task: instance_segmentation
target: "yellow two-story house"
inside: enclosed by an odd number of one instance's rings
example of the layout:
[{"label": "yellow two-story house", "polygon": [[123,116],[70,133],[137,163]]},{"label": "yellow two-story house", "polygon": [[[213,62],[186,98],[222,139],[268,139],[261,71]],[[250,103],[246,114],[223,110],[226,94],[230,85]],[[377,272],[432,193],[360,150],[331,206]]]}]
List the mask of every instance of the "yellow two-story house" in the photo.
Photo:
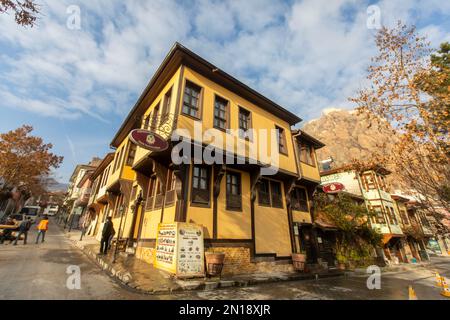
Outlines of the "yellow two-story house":
[{"label": "yellow two-story house", "polygon": [[[153,262],[158,224],[174,222],[194,223],[203,226],[206,250],[226,252],[224,272],[242,272],[255,270],[255,262],[280,260],[290,264],[291,253],[298,251],[299,240],[295,238],[294,222],[307,223],[311,221],[310,200],[313,190],[321,181],[315,157],[315,149],[324,145],[310,136],[291,130],[301,119],[176,42],[110,143],[115,150],[114,159],[104,166],[104,180],[97,191],[105,190],[109,208],[104,212],[112,217],[118,238],[125,240],[137,257],[151,263]],[[168,142],[169,147],[163,151],[150,151],[134,144],[130,139],[130,133],[135,129],[144,129],[157,134]]]}]

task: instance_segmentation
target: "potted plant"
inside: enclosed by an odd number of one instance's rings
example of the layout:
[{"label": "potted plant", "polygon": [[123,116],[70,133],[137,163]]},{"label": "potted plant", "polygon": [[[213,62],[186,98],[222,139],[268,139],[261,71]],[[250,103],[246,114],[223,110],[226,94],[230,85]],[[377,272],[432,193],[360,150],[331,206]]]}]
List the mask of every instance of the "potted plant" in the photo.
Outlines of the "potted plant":
[{"label": "potted plant", "polygon": [[225,258],[225,253],[219,252],[205,252],[206,265],[207,269],[207,275],[210,276],[220,276],[222,272],[223,267]]},{"label": "potted plant", "polygon": [[345,256],[340,253],[337,253],[336,256],[337,264],[337,268],[340,270],[344,270],[346,269],[346,265],[347,259]]},{"label": "potted plant", "polygon": [[299,252],[301,253],[292,253],[292,258],[293,266],[296,271],[299,271],[304,272],[305,270],[306,254],[303,252]]}]

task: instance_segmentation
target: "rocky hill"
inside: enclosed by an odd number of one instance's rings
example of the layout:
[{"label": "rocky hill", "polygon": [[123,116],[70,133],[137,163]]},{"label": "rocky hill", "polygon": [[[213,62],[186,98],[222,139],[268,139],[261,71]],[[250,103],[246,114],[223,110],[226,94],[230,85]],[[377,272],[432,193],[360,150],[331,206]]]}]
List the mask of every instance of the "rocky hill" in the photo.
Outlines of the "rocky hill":
[{"label": "rocky hill", "polygon": [[395,141],[391,131],[366,119],[364,115],[359,115],[354,111],[338,109],[327,109],[319,119],[313,120],[305,124],[302,129],[309,134],[326,144],[327,145],[316,153],[319,161],[327,159],[331,156],[334,160],[334,167],[349,163],[353,159],[363,160],[368,158],[373,151],[379,150],[381,145],[385,142],[387,151],[392,147]]}]

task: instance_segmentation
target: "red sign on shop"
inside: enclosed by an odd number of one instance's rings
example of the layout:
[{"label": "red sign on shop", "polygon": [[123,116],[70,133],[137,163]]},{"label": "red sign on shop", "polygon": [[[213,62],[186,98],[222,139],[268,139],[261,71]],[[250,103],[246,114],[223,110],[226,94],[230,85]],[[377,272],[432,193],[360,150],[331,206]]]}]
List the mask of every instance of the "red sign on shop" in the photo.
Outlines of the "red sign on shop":
[{"label": "red sign on shop", "polygon": [[338,193],[344,190],[345,188],[345,187],[342,183],[336,182],[332,183],[329,183],[323,186],[322,185],[322,189],[325,193],[332,194]]},{"label": "red sign on shop", "polygon": [[130,140],[138,146],[151,151],[158,152],[166,150],[169,146],[167,141],[159,135],[150,131],[141,129],[134,129],[130,134]]}]

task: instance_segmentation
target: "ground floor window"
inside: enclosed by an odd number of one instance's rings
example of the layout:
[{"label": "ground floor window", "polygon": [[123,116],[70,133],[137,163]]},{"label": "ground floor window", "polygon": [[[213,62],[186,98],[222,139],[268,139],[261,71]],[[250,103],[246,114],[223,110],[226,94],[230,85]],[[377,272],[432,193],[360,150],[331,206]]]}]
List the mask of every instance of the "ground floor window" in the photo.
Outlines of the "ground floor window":
[{"label": "ground floor window", "polygon": [[226,177],[226,204],[227,210],[231,210],[240,211],[242,210],[242,201],[241,174],[237,172],[227,172]]},{"label": "ground floor window", "polygon": [[302,188],[295,188],[292,193],[292,199],[291,201],[293,210],[308,212],[309,212],[307,196],[306,190]]}]

